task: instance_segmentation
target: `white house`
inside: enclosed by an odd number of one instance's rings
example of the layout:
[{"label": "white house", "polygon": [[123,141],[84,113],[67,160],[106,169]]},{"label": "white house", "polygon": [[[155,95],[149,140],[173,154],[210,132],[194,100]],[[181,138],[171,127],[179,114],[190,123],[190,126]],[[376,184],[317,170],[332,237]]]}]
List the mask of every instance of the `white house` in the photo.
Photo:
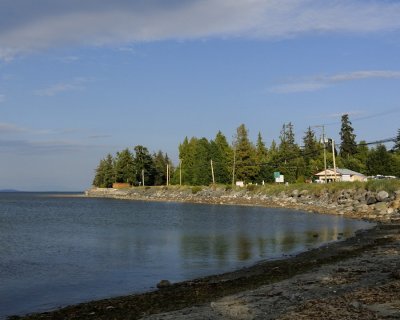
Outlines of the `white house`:
[{"label": "white house", "polygon": [[317,183],[318,182],[322,183],[338,181],[345,182],[364,181],[368,181],[366,176],[362,174],[348,169],[340,168],[336,168],[336,172],[331,168],[328,169],[320,172],[314,175],[318,177]]}]

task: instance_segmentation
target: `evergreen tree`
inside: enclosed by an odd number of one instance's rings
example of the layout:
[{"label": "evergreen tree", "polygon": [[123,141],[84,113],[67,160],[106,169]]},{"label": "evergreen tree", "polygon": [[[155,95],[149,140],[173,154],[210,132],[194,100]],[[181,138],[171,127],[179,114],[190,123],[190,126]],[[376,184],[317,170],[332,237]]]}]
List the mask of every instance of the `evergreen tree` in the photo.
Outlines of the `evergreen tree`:
[{"label": "evergreen tree", "polygon": [[392,150],[394,152],[400,154],[400,129],[399,127],[397,135],[395,139],[395,144]]},{"label": "evergreen tree", "polygon": [[155,168],[153,160],[147,148],[141,145],[138,145],[134,147],[135,154],[134,161],[136,177],[136,181],[140,182],[142,185],[142,173],[144,176],[144,185],[154,185]]},{"label": "evergreen tree", "polygon": [[105,160],[103,159],[101,159],[95,171],[95,176],[93,182],[92,181],[93,186],[98,187],[104,187],[104,182]]},{"label": "evergreen tree", "polygon": [[213,161],[215,179],[216,183],[220,183],[227,184],[231,182],[231,176],[233,161],[233,150],[229,145],[225,136],[219,130],[216,135],[215,139],[210,142],[210,156]]},{"label": "evergreen tree", "polygon": [[[284,124],[280,134],[279,157],[281,161],[279,168],[279,171],[284,174],[286,181],[291,182],[295,182],[297,179],[304,172],[299,172],[299,169],[303,169],[300,171],[304,171],[304,168],[299,167],[300,148],[298,146],[295,142],[295,137],[292,123],[290,121],[288,124]],[[300,164],[303,165],[303,163]]]},{"label": "evergreen tree", "polygon": [[132,154],[128,148],[127,148],[120,152],[117,152],[115,162],[115,178],[116,182],[134,184],[135,180],[135,170],[134,159]]},{"label": "evergreen tree", "polygon": [[161,150],[160,150],[155,154],[153,155],[154,171],[154,185],[165,185],[166,183],[167,178],[166,173],[167,164],[169,164],[169,160],[167,154],[165,157]]},{"label": "evergreen tree", "polygon": [[256,161],[259,167],[259,172],[256,181],[257,183],[261,183],[269,180],[269,175],[270,177],[271,173],[268,166],[268,149],[267,149],[263,140],[260,132],[259,132],[257,137],[256,148]]},{"label": "evergreen tree", "polygon": [[311,128],[312,127],[308,127],[307,132],[306,130],[305,135],[303,138],[304,147],[303,152],[303,157],[308,164],[311,159],[315,159],[318,156],[321,151],[321,147],[316,138],[315,133]]},{"label": "evergreen tree", "polygon": [[195,158],[195,149],[197,142],[198,138],[192,137],[189,141],[186,136],[184,140],[179,146],[179,156],[182,175],[182,184],[189,185],[193,185],[193,169]]},{"label": "evergreen tree", "polygon": [[255,149],[248,137],[248,132],[244,124],[241,124],[237,129],[234,145],[235,151],[235,176],[236,180],[248,182],[254,182],[259,172],[259,168],[256,163],[256,154]]},{"label": "evergreen tree", "polygon": [[194,148],[194,158],[192,172],[192,185],[208,185],[212,182],[211,171],[210,144],[206,138],[202,138],[197,140]]},{"label": "evergreen tree", "polygon": [[369,175],[394,175],[393,161],[394,159],[392,154],[387,151],[385,145],[381,144],[374,148],[369,152],[367,163],[367,171]]},{"label": "evergreen tree", "polygon": [[341,120],[341,128],[340,135],[341,139],[340,152],[340,156],[343,158],[348,158],[356,154],[357,150],[357,145],[355,141],[356,136],[353,132],[354,130],[352,126],[352,123],[350,122],[348,114],[343,114]]}]

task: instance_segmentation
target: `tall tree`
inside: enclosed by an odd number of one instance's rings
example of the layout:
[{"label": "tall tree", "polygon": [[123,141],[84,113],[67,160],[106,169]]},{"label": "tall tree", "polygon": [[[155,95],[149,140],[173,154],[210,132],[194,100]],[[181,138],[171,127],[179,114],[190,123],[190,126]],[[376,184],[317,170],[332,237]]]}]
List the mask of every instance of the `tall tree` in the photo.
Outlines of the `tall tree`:
[{"label": "tall tree", "polygon": [[97,167],[95,177],[93,181],[93,185],[97,187],[110,188],[111,188],[114,182],[115,182],[114,165],[113,157],[109,154],[108,154],[105,159],[102,159]]},{"label": "tall tree", "polygon": [[254,182],[259,172],[259,167],[256,163],[256,154],[255,149],[248,137],[248,132],[244,124],[241,124],[237,129],[237,131],[234,143],[235,155],[235,179],[247,182]]},{"label": "tall tree", "polygon": [[138,145],[134,147],[135,154],[134,161],[136,176],[136,180],[142,183],[142,179],[144,175],[144,185],[153,185],[154,181],[155,169],[153,160],[147,148],[141,145]]},{"label": "tall tree", "polygon": [[304,174],[307,179],[312,179],[313,174],[315,174],[316,161],[319,157],[322,149],[320,144],[317,140],[315,133],[309,126],[303,138],[304,147],[302,153],[303,158],[305,163],[305,169]]},{"label": "tall tree", "polygon": [[210,142],[210,156],[213,161],[215,179],[217,183],[227,184],[231,182],[231,177],[233,161],[233,150],[229,145],[226,138],[220,130],[216,135],[215,139]]},{"label": "tall tree", "polygon": [[385,145],[381,144],[374,148],[369,152],[367,163],[367,170],[369,175],[390,175],[394,174],[393,161],[393,155],[387,151]]},{"label": "tall tree", "polygon": [[400,154],[400,129],[399,127],[397,135],[395,139],[395,144],[392,150],[393,150],[393,152]]},{"label": "tall tree", "polygon": [[116,182],[120,182],[134,184],[135,180],[135,170],[134,159],[132,154],[128,148],[127,148],[119,152],[117,152],[115,160],[115,176]]},{"label": "tall tree", "polygon": [[308,164],[311,159],[315,159],[320,154],[321,150],[321,146],[319,142],[318,142],[314,132],[311,128],[309,126],[303,138],[304,147],[303,152],[303,157],[305,160],[307,164]]},{"label": "tall tree", "polygon": [[[304,172],[299,172],[300,166],[299,160],[300,156],[300,148],[295,142],[294,128],[291,122],[287,123],[289,124],[284,124],[282,128],[280,136],[279,155],[281,162],[279,167],[280,171],[284,174],[286,181],[291,182],[295,182],[297,179]],[[303,163],[300,164],[303,166]]]},{"label": "tall tree", "polygon": [[210,150],[210,144],[206,138],[202,138],[197,140],[194,148],[194,159],[192,173],[192,185],[209,185],[212,181],[211,175]]},{"label": "tall tree", "polygon": [[257,137],[256,148],[256,161],[259,167],[259,171],[258,176],[256,179],[256,182],[261,183],[267,181],[268,181],[269,176],[271,173],[268,166],[268,150],[265,144],[261,135],[261,132],[259,132]]},{"label": "tall tree", "polygon": [[154,172],[154,185],[164,185],[166,184],[167,176],[166,177],[167,163],[169,166],[169,161],[168,156],[163,154],[161,150],[160,149],[157,153],[153,154]]},{"label": "tall tree", "polygon": [[195,149],[197,142],[197,138],[193,137],[189,140],[186,136],[184,140],[179,146],[180,171],[182,174],[182,183],[186,185],[193,185],[193,169],[195,158]]},{"label": "tall tree", "polygon": [[349,115],[347,114],[343,114],[341,120],[341,128],[340,135],[341,139],[340,152],[340,156],[343,158],[348,158],[356,154],[357,150],[357,145],[355,141],[356,134],[355,136],[354,131],[352,124],[349,119]]}]

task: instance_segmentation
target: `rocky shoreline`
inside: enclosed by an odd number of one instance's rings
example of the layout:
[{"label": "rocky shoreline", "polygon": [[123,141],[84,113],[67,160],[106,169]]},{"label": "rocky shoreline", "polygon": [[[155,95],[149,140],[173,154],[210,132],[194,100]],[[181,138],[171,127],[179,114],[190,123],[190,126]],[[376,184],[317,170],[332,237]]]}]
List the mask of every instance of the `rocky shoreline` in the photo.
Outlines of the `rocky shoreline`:
[{"label": "rocky shoreline", "polygon": [[120,189],[93,188],[86,191],[85,196],[94,197],[149,201],[167,201],[214,204],[248,205],[257,206],[291,208],[311,212],[343,215],[347,217],[362,219],[367,219],[373,221],[393,222],[400,221],[400,190],[390,193],[384,190],[376,192],[354,189],[342,189],[337,191],[326,189],[322,189],[317,193],[299,189],[284,191],[272,195],[262,191],[254,190],[249,190],[245,188],[235,189],[204,187],[194,187],[190,188],[184,187],[144,187],[140,188]]},{"label": "rocky shoreline", "polygon": [[109,189],[89,189],[85,196],[150,201],[171,201],[218,204],[256,205],[271,207],[282,207],[333,214],[339,214],[349,217],[377,221],[376,227],[358,233],[350,239],[329,244],[282,260],[267,261],[237,271],[169,285],[152,292],[85,303],[50,312],[9,319],[136,319],[159,320],[236,319],[240,320],[265,319],[400,319],[400,227],[399,212],[400,192],[375,192],[356,190],[323,191],[317,194],[304,190],[293,190],[275,195],[270,195],[254,190],[227,190],[220,188],[136,188],[123,190]]}]

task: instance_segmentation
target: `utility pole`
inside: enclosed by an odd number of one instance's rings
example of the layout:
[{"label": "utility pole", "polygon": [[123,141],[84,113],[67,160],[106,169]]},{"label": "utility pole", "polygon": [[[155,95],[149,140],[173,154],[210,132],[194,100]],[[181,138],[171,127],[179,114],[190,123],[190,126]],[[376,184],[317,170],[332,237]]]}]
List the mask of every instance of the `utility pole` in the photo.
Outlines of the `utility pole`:
[{"label": "utility pole", "polygon": [[142,169],[142,186],[144,187],[145,186],[144,179],[144,169]]},{"label": "utility pole", "polygon": [[182,159],[180,159],[180,165],[179,163],[180,170],[179,168],[180,176],[179,180],[180,182],[180,187],[182,184]]},{"label": "utility pole", "polygon": [[214,171],[213,164],[213,160],[211,158],[210,162],[211,164],[211,169],[212,177],[213,185],[215,185],[215,180]]},{"label": "utility pole", "polygon": [[324,157],[324,167],[325,179],[325,183],[327,183],[327,167],[326,150],[325,132],[325,125],[317,125],[313,127],[323,128],[322,129],[322,139],[323,147],[324,153],[323,151]]},{"label": "utility pole", "polygon": [[334,181],[336,182],[337,171],[336,167],[335,152],[335,141],[332,139],[331,138],[332,148],[333,161],[334,169],[334,178],[335,176]]},{"label": "utility pole", "polygon": [[232,187],[234,187],[235,183],[235,174],[236,158],[236,146],[234,146],[234,153],[233,164],[232,179]]},{"label": "utility pole", "polygon": [[322,125],[323,135],[322,134],[323,140],[324,156],[324,161],[325,183],[327,183],[327,164],[326,153],[326,149],[325,132],[325,127],[326,126]]},{"label": "utility pole", "polygon": [[170,185],[169,184],[169,164],[167,164],[166,179],[166,186]]}]

